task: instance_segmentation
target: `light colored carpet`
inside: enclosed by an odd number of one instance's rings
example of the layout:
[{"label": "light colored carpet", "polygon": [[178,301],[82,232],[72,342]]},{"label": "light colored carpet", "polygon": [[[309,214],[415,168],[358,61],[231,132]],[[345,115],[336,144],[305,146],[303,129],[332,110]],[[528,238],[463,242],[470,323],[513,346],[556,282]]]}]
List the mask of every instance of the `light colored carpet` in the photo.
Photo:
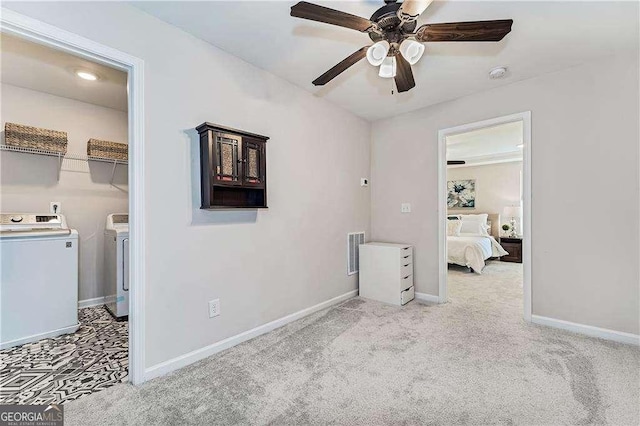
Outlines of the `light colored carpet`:
[{"label": "light colored carpet", "polygon": [[600,424],[639,425],[640,350],[635,347],[589,338],[557,330],[525,324],[522,320],[521,265],[491,262],[481,276],[458,269],[450,270],[450,304],[429,306],[413,302],[401,308],[355,298],[137,388],[130,385],[119,385],[64,405],[68,425],[83,424],[183,425],[188,424],[301,424],[366,425],[395,424]]}]

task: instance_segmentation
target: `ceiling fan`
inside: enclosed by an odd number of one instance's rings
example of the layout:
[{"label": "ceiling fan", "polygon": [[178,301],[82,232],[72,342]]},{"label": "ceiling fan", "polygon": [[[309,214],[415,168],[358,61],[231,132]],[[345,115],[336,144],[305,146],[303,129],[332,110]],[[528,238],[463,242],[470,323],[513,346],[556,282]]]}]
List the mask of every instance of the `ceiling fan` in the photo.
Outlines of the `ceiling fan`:
[{"label": "ceiling fan", "polygon": [[358,50],[313,81],[316,86],[325,84],[365,57],[372,65],[380,67],[379,76],[385,78],[394,78],[398,92],[405,92],[416,86],[411,67],[421,58],[425,49],[424,42],[436,42],[499,41],[511,31],[512,19],[502,20],[425,24],[416,29],[418,18],[426,9],[433,0],[407,0],[399,4],[395,0],[383,0],[386,4],[374,12],[369,20],[361,17],[329,8],[302,1],[291,7],[291,16],[353,29],[367,34],[374,43]]}]

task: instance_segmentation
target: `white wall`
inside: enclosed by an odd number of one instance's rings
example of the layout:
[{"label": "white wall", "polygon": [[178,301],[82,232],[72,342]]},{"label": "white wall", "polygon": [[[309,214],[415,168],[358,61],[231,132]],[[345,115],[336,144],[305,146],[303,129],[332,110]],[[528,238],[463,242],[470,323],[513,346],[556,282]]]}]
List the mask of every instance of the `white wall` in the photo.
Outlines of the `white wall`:
[{"label": "white wall", "polygon": [[[370,189],[359,187],[359,179],[370,172],[370,124],[359,118],[233,56],[123,3],[2,3],[7,7],[131,54],[145,60],[146,200],[147,269],[146,308],[146,363],[149,367],[356,289],[357,276],[346,276],[346,236],[349,231],[370,230]],[[269,209],[256,212],[212,212],[199,210],[198,144],[195,126],[208,121],[270,136],[267,148]],[[221,316],[209,320],[207,301],[220,297]],[[215,16],[206,17],[215,25]]]},{"label": "white wall", "polygon": [[[103,236],[106,216],[111,212],[128,212],[127,166],[117,166],[114,182],[110,185],[112,165],[104,163],[63,160],[59,182],[57,176],[59,166],[57,158],[2,151],[0,155],[0,205],[2,212],[48,212],[51,200],[61,202],[68,224],[79,231],[79,301],[103,296]],[[120,111],[10,85],[2,84],[0,121],[4,130],[5,122],[9,122],[56,130],[66,131],[68,135],[68,153],[86,154],[86,143],[91,138],[127,143],[127,113]]]},{"label": "white wall", "polygon": [[[438,258],[437,130],[528,110],[532,111],[532,272],[533,314],[637,334],[639,330],[639,213],[638,160],[639,148],[638,61],[636,57],[612,58],[505,86],[374,123],[372,131],[372,226],[374,239],[412,243],[415,247],[415,273],[416,291],[438,295]],[[400,214],[400,202],[412,202],[412,214]],[[619,221],[624,223],[622,230],[614,224]],[[604,63],[608,72],[601,72]]]},{"label": "white wall", "polygon": [[[474,166],[454,167],[447,167],[447,180],[458,180],[475,179],[476,200],[474,209],[449,208],[447,213],[475,213],[479,212],[490,213],[497,213],[501,215],[501,224],[509,223],[510,217],[504,216],[504,207],[520,204],[520,183],[522,167],[522,161],[502,163]],[[516,227],[520,232],[520,218],[516,218]]]}]

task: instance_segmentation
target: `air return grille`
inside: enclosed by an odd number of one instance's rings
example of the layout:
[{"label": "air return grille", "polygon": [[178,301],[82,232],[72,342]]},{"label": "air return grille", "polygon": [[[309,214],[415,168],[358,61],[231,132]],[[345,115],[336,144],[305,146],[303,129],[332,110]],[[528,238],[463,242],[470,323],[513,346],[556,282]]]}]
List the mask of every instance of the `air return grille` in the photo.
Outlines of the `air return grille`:
[{"label": "air return grille", "polygon": [[364,244],[365,240],[365,232],[357,232],[355,233],[349,233],[348,236],[348,275],[352,275],[359,272],[359,245]]}]

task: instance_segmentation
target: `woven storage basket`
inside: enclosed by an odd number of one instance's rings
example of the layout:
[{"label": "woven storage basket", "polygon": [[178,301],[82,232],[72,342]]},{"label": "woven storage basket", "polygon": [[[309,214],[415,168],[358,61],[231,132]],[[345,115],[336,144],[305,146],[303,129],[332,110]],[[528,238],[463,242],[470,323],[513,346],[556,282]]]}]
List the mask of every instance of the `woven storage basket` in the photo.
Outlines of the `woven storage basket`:
[{"label": "woven storage basket", "polygon": [[67,133],[65,132],[26,126],[7,122],[5,125],[5,144],[10,146],[48,151],[65,154],[67,150]]},{"label": "woven storage basket", "polygon": [[128,158],[128,145],[126,144],[107,141],[94,139],[90,139],[87,144],[87,155],[90,157],[95,157],[126,161]]}]

